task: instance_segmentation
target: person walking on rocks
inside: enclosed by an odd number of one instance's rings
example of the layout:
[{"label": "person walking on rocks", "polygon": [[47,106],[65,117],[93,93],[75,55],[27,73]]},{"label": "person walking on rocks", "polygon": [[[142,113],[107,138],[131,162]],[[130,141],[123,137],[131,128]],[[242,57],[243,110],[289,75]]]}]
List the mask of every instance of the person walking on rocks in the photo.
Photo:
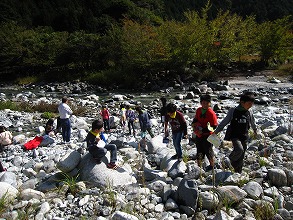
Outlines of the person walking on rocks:
[{"label": "person walking on rocks", "polygon": [[134,137],[136,132],[135,131],[134,122],[136,119],[135,111],[134,110],[130,108],[130,105],[126,105],[126,118],[128,121],[129,135],[131,135],[131,127],[133,131],[133,132]]},{"label": "person walking on rocks", "polygon": [[182,138],[187,138],[187,124],[182,113],[181,112],[177,110],[177,106],[173,103],[169,103],[166,107],[167,114],[165,120],[165,130],[164,128],[165,137],[169,136],[168,128],[168,124],[170,124],[172,132],[172,136],[173,144],[175,148],[176,152],[177,153],[170,158],[172,159],[178,159],[179,162],[183,161],[182,160],[182,149],[181,142]]},{"label": "person walking on rocks", "polygon": [[101,159],[106,155],[107,151],[110,151],[110,163],[107,164],[107,167],[111,169],[116,169],[119,167],[116,165],[117,157],[117,148],[115,144],[109,144],[105,143],[107,142],[103,134],[104,129],[103,126],[103,122],[100,120],[96,120],[92,122],[92,127],[91,131],[87,134],[86,140],[88,149],[90,153],[99,165],[101,163]]},{"label": "person walking on rocks", "polygon": [[[224,118],[213,133],[217,134],[222,131],[225,126],[229,123],[230,129],[226,129],[232,132],[230,134],[226,139],[231,140],[233,145],[233,150],[229,156],[230,161],[233,168],[235,172],[241,173],[243,168],[245,152],[247,148],[248,136],[248,132],[251,127],[253,130],[255,136],[257,133],[257,129],[254,117],[252,112],[250,108],[253,106],[255,99],[253,92],[246,92],[240,96],[240,102],[238,106],[234,108],[230,108],[225,118]],[[226,135],[227,137],[227,132]]]},{"label": "person walking on rocks", "polygon": [[58,106],[58,109],[60,117],[60,123],[61,125],[63,142],[67,142],[68,143],[70,142],[71,134],[71,124],[69,119],[73,112],[69,106],[68,103],[69,100],[68,99],[65,95],[62,99],[62,103]]},{"label": "person walking on rocks", "polygon": [[152,139],[154,136],[154,135],[151,128],[151,123],[149,113],[147,111],[143,111],[141,107],[139,106],[138,106],[135,108],[138,113],[138,117],[141,130],[141,139],[142,137],[144,148],[146,145],[146,132],[148,132]]},{"label": "person walking on rocks", "polygon": [[104,127],[106,132],[109,132],[110,130],[110,123],[109,121],[110,115],[109,111],[105,105],[103,105],[102,108],[101,113],[100,113],[103,119]]},{"label": "person walking on rocks", "polygon": [[[159,114],[160,112],[161,121],[163,128],[164,129],[165,119],[167,114],[166,107],[167,99],[165,97],[161,97],[160,99],[162,103],[162,107],[160,109]],[[164,132],[164,130],[162,131]]]},{"label": "person walking on rocks", "polygon": [[207,141],[208,136],[213,133],[208,129],[209,125],[214,129],[216,128],[218,124],[217,117],[214,111],[212,110],[211,105],[211,96],[209,95],[203,95],[200,97],[200,101],[201,107],[197,108],[195,116],[193,121],[192,124],[193,129],[196,136],[195,141],[197,150],[197,154],[196,156],[198,165],[201,166],[203,160],[206,155],[208,159],[210,164],[210,165],[206,167],[206,171],[212,170],[215,164],[214,163],[214,154],[213,147],[211,143]]},{"label": "person walking on rocks", "polygon": [[122,127],[123,131],[124,130],[126,123],[126,113],[125,104],[122,103],[120,106],[120,112],[119,110],[120,119],[120,123]]}]

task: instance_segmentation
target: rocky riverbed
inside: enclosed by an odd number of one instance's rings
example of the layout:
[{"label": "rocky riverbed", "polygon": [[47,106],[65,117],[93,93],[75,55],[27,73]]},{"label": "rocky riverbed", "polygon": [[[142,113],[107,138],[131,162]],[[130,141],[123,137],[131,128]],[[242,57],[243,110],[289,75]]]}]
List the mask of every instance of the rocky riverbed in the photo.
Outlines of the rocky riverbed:
[{"label": "rocky riverbed", "polygon": [[[60,133],[54,137],[54,143],[47,146],[40,146],[35,150],[29,151],[23,150],[23,144],[43,133],[46,120],[42,118],[40,113],[29,113],[7,109],[0,111],[0,124],[7,126],[14,136],[13,144],[6,147],[0,155],[1,162],[8,170],[0,174],[0,201],[1,218],[8,219],[120,219],[126,220],[145,219],[162,219],[166,220],[179,219],[214,220],[221,219],[293,219],[293,170],[292,105],[293,90],[292,83],[284,79],[269,77],[260,74],[253,77],[230,78],[219,82],[209,83],[175,84],[156,93],[139,93],[131,94],[112,92],[81,83],[72,84],[32,85],[19,89],[12,86],[2,87],[0,97],[1,101],[24,101],[32,103],[59,103],[61,96],[65,94],[70,97],[72,103],[90,110],[83,116],[72,116],[72,143],[62,145]],[[160,106],[159,98],[163,96],[177,104],[188,122],[188,132],[191,137],[192,131],[190,126],[195,110],[199,105],[199,94],[208,93],[212,95],[214,108],[221,122],[229,108],[236,105],[243,90],[252,90],[258,95],[253,110],[259,130],[258,139],[251,139],[246,153],[244,170],[240,175],[225,167],[225,160],[231,150],[231,142],[225,142],[215,150],[218,168],[212,171],[205,172],[206,160],[200,168],[194,159],[196,154],[196,148],[191,140],[183,141],[184,161],[171,160],[174,150],[172,143],[164,144],[161,124],[158,113]],[[122,167],[117,170],[111,170],[105,167],[110,155],[103,158],[102,164],[96,164],[88,153],[84,140],[93,120],[98,117],[98,111],[103,103],[107,103],[112,115],[111,132],[107,134],[109,142],[115,143],[118,148],[118,164]],[[152,114],[153,131],[157,135],[153,138],[147,136],[147,148],[142,147],[138,128],[137,136],[128,135],[128,129],[120,127],[119,119],[116,115],[121,102],[127,102],[134,106],[140,104]]]}]

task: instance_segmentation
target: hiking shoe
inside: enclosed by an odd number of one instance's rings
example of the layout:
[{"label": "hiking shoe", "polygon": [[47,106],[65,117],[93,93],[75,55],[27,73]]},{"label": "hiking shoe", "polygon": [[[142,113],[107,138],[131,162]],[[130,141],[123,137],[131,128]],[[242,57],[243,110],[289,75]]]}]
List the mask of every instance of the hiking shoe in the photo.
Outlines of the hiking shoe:
[{"label": "hiking shoe", "polygon": [[113,162],[109,162],[111,163],[107,164],[107,168],[112,169],[116,169],[119,167]]},{"label": "hiking shoe", "polygon": [[178,159],[178,155],[176,154],[172,156],[171,159]]}]

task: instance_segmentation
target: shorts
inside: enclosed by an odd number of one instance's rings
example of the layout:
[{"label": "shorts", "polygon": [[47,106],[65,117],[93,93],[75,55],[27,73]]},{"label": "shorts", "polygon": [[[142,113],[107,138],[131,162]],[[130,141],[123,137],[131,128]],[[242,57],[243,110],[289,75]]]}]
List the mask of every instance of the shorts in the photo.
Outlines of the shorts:
[{"label": "shorts", "polygon": [[214,158],[214,152],[212,147],[213,147],[211,143],[207,141],[207,138],[202,138],[196,137],[196,143],[197,153],[196,158],[199,160],[203,160],[206,155],[209,160],[210,160]]}]

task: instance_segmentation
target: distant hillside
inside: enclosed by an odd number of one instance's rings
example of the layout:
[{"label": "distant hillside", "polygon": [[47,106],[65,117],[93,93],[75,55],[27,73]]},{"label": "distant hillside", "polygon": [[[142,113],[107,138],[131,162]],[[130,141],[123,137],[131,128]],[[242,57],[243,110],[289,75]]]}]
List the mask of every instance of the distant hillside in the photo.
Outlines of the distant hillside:
[{"label": "distant hillside", "polygon": [[[47,26],[52,27],[54,31],[65,31],[72,32],[80,30],[84,30],[89,33],[103,33],[115,23],[120,23],[122,18],[129,18],[139,22],[153,24],[159,24],[164,20],[183,20],[185,11],[192,10],[200,11],[207,3],[207,0],[21,0],[0,0],[0,22],[15,21],[19,24],[31,28],[41,26]],[[211,19],[215,18],[220,10],[228,10],[244,17],[251,15],[255,15],[258,22],[272,20],[293,14],[293,0],[277,0],[279,1],[267,0],[211,0],[211,8],[208,15]]]}]

